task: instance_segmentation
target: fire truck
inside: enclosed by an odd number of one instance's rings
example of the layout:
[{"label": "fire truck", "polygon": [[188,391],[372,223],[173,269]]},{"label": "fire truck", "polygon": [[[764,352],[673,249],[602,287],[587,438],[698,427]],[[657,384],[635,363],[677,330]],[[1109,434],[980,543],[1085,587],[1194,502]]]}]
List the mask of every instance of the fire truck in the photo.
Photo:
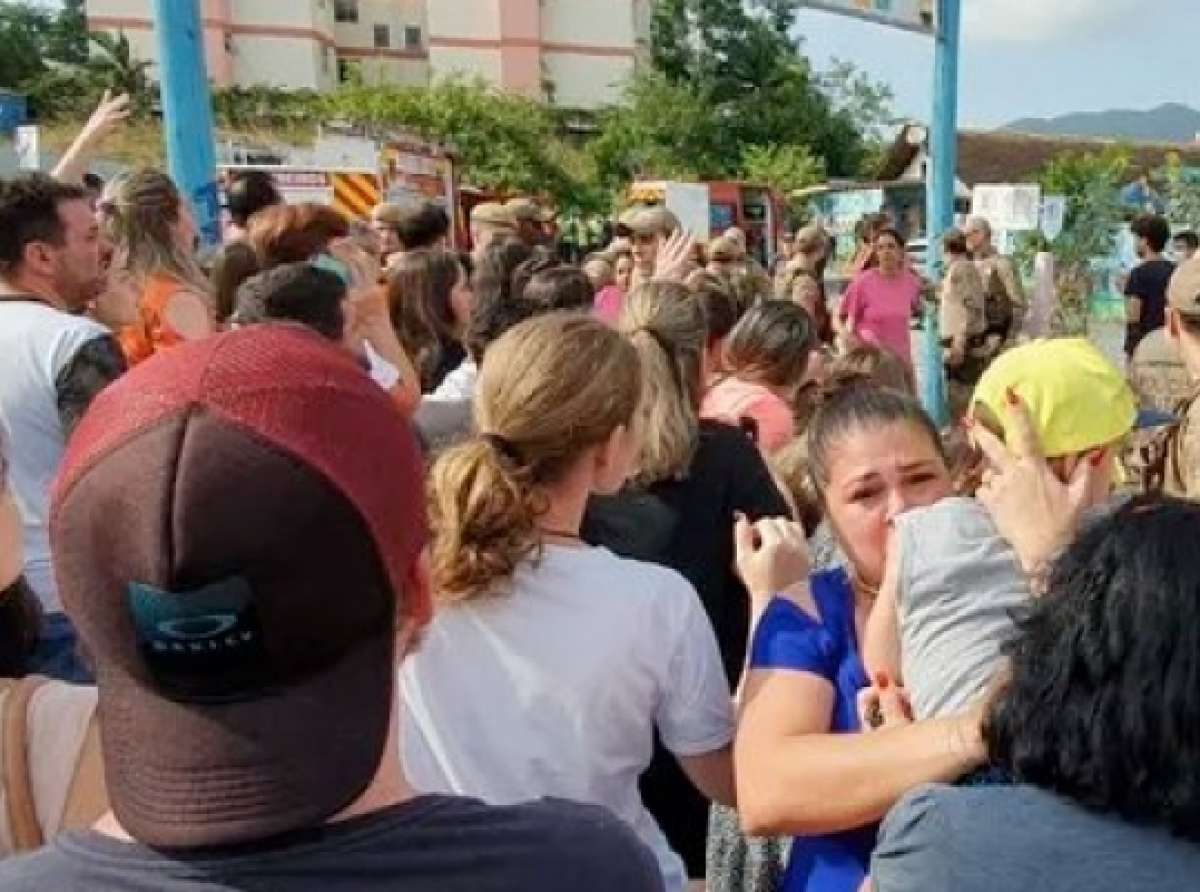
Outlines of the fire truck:
[{"label": "fire truck", "polygon": [[767,269],[773,263],[779,241],[784,234],[783,197],[766,186],[734,181],[695,183],[664,181],[641,181],[633,184],[629,191],[630,204],[662,204],[674,213],[697,238],[706,241],[734,226],[746,233],[749,252]]},{"label": "fire truck", "polygon": [[260,171],[269,173],[287,203],[314,202],[331,206],[352,221],[366,222],[375,206],[381,203],[413,204],[423,201],[431,201],[442,206],[450,217],[456,246],[466,245],[467,225],[461,207],[457,168],[452,153],[439,146],[419,139],[404,137],[378,141],[359,136],[328,134],[321,137],[311,150],[290,150],[272,153],[231,153],[230,163],[219,165],[219,182],[223,195],[228,183],[242,171]]}]

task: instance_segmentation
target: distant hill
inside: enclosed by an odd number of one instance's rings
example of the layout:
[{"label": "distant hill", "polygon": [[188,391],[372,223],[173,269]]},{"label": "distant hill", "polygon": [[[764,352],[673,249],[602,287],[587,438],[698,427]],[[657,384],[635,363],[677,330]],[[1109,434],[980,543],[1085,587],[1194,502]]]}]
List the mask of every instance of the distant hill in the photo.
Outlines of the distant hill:
[{"label": "distant hill", "polygon": [[1073,113],[1051,118],[1026,118],[1015,121],[999,129],[1006,131],[1057,136],[1075,136],[1132,140],[1137,141],[1193,143],[1200,132],[1200,112],[1180,103],[1168,103],[1147,111],[1127,110],[1113,110],[1101,112]]}]

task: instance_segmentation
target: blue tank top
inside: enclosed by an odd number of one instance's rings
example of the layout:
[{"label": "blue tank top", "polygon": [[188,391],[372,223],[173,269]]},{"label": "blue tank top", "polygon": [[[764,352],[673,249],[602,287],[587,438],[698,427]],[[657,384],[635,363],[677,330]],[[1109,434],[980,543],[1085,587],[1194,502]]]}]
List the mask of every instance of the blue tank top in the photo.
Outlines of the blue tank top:
[{"label": "blue tank top", "polygon": [[[821,618],[815,618],[790,601],[777,598],[768,606],[755,633],[750,660],[751,669],[784,670],[813,673],[831,682],[835,695],[829,730],[835,733],[854,733],[860,730],[857,708],[857,693],[869,684],[859,652],[854,617],[854,594],[846,573],[841,569],[813,575],[810,587]],[[846,832],[821,836],[797,837],[794,841],[781,892],[857,892],[868,872],[869,860],[876,840],[876,824]]]}]

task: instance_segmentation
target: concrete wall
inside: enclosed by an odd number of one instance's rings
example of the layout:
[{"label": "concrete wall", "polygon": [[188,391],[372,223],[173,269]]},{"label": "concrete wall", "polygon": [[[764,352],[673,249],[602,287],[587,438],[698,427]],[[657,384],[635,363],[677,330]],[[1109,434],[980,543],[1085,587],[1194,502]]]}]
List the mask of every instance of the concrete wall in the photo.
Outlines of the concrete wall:
[{"label": "concrete wall", "polygon": [[322,31],[331,37],[330,28],[332,24],[332,0],[283,0],[230,0],[233,23],[242,26],[294,28]]},{"label": "concrete wall", "polygon": [[[548,82],[554,102],[567,106],[593,107],[618,99],[622,83],[632,74],[648,22],[649,0],[360,0],[357,23],[334,23],[334,0],[203,0],[209,74],[219,86],[264,84],[296,88],[327,89],[337,85],[339,60],[356,63],[368,83],[422,84],[435,77],[457,74],[481,78],[503,89],[541,98]],[[86,8],[94,28],[126,32],[140,58],[157,59],[157,46],[152,33],[151,0],[88,0]],[[389,47],[375,48],[374,25],[389,26]],[[411,25],[421,28],[421,47],[406,46],[405,27]]]},{"label": "concrete wall", "polygon": [[429,50],[429,68],[431,77],[441,77],[455,74],[467,77],[480,77],[492,84],[499,84],[501,80],[502,63],[499,48],[483,49],[440,46],[432,43]]},{"label": "concrete wall", "polygon": [[304,40],[293,37],[278,37],[254,34],[235,34],[232,39],[235,82],[243,87],[260,85],[298,89],[330,89],[337,83],[336,58],[330,58],[330,50],[323,42],[313,39]]},{"label": "concrete wall", "polygon": [[598,56],[576,52],[557,52],[548,50],[543,54],[545,75],[552,88],[552,99],[556,105],[571,108],[594,108],[614,103],[620,98],[624,85],[634,73],[635,65],[633,56]]},{"label": "concrete wall", "polygon": [[405,26],[415,26],[420,28],[422,49],[428,38],[428,24],[425,12],[426,6],[425,0],[359,0],[359,18],[357,23],[339,22],[335,24],[334,36],[339,46],[357,48],[374,48],[374,25],[388,25],[390,33],[390,50],[405,50]]},{"label": "concrete wall", "polygon": [[358,64],[364,83],[371,85],[425,86],[429,81],[429,65],[425,59],[411,60],[373,56],[365,53],[360,56],[342,50],[339,54],[340,58],[354,61]]},{"label": "concrete wall", "polygon": [[541,7],[541,40],[548,44],[566,44],[584,47],[604,47],[632,51],[636,38],[633,0],[609,0],[599,3],[588,0],[543,0]]},{"label": "concrete wall", "polygon": [[433,0],[427,4],[428,30],[432,47],[438,40],[448,38],[457,40],[468,39],[494,41],[500,33],[500,4],[505,0]]}]

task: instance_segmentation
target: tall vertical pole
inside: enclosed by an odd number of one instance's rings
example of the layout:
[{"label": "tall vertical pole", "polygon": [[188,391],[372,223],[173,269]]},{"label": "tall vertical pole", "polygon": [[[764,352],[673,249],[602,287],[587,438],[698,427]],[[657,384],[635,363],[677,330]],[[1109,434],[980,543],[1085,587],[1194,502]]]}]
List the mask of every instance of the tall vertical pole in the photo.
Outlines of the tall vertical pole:
[{"label": "tall vertical pole", "polygon": [[155,24],[158,40],[165,139],[170,173],[183,194],[189,198],[204,244],[210,246],[220,243],[220,210],[217,190],[212,99],[206,69],[204,39],[199,0],[154,0]]},{"label": "tall vertical pole", "polygon": [[[936,281],[942,266],[941,236],[953,226],[957,163],[958,72],[961,22],[961,0],[938,0],[938,13],[935,60],[933,117],[930,138],[930,161],[927,180],[927,207],[928,271],[930,279]],[[947,420],[942,354],[936,309],[930,306],[926,308],[923,345],[926,373],[922,386],[922,403],[937,423],[944,424]]]}]

